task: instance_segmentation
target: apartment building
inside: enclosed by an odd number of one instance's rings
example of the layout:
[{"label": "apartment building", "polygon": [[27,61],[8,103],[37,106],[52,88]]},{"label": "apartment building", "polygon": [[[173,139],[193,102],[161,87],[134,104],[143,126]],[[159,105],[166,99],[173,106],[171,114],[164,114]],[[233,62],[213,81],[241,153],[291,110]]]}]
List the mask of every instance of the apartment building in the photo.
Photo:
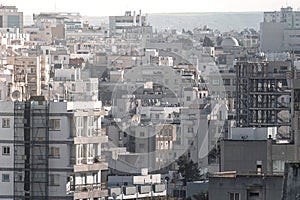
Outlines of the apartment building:
[{"label": "apartment building", "polygon": [[[135,11],[133,13],[130,11],[126,11],[124,16],[110,16],[109,19],[109,27],[110,35],[122,34],[124,32],[131,31],[129,32],[134,32],[137,27],[141,28],[141,30],[143,30],[142,28],[147,26],[147,17],[142,15],[141,10],[137,15]],[[152,32],[152,26],[150,30],[149,32]],[[142,32],[140,31],[139,31],[137,32]]]},{"label": "apartment building", "polygon": [[6,6],[0,5],[0,28],[19,28],[21,33],[23,29],[23,12],[19,12],[17,7],[15,6]]},{"label": "apartment building", "polygon": [[299,32],[300,24],[300,11],[294,11],[292,7],[281,8],[281,11],[268,12],[264,12],[264,21],[260,25],[260,39],[261,43],[260,46],[261,50],[265,52],[272,52],[295,51],[300,51],[300,30]]},{"label": "apartment building", "polygon": [[105,113],[101,109],[101,102],[46,102],[43,97],[36,97],[24,102],[12,102],[0,101],[1,119],[1,156],[0,163],[1,167],[0,198],[11,199],[87,199],[91,198],[98,199],[107,196],[106,183],[106,179],[103,171],[108,170],[108,166],[101,154],[101,143],[107,142],[107,138],[101,128],[101,119]]},{"label": "apartment building", "polygon": [[[11,99],[16,100],[28,99],[31,97],[29,96],[34,96],[41,95],[41,91],[42,87],[41,83],[42,75],[41,71],[42,69],[42,60],[41,56],[10,56],[12,57],[7,57],[7,65],[13,66],[13,83],[11,88],[10,89]],[[42,74],[45,75],[47,74]]]},{"label": "apartment building", "polygon": [[64,99],[73,101],[88,100],[97,100],[98,96],[98,79],[96,78],[81,79],[81,69],[77,68],[76,69],[72,68],[70,69],[55,69],[54,77],[50,82],[51,88],[49,92],[49,95],[50,99]]}]

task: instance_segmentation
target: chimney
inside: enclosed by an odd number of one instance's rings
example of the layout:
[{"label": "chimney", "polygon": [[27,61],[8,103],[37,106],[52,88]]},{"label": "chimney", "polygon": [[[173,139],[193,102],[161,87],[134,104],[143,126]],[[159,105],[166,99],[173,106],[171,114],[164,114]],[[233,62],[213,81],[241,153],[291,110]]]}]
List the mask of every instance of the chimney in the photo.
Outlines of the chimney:
[{"label": "chimney", "polygon": [[140,9],[139,12],[139,26],[142,26],[142,14]]},{"label": "chimney", "polygon": [[136,12],[134,10],[133,15],[133,26],[136,26]]}]

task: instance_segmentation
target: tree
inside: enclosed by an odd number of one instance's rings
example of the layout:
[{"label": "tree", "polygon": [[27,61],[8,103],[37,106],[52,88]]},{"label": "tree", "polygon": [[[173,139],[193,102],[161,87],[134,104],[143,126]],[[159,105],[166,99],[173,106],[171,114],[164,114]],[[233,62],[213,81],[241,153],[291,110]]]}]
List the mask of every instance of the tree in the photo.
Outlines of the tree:
[{"label": "tree", "polygon": [[209,37],[205,36],[203,43],[203,47],[214,47],[214,43]]},{"label": "tree", "polygon": [[198,181],[196,180],[201,180],[201,176],[199,168],[197,163],[195,163],[191,160],[188,159],[187,156],[183,155],[182,157],[181,155],[177,161],[177,163],[179,167],[178,172],[181,173],[182,177],[184,178],[183,181],[183,182],[185,186],[187,182]]},{"label": "tree", "polygon": [[219,36],[216,38],[217,46],[221,46],[221,44],[223,40],[223,38]]}]

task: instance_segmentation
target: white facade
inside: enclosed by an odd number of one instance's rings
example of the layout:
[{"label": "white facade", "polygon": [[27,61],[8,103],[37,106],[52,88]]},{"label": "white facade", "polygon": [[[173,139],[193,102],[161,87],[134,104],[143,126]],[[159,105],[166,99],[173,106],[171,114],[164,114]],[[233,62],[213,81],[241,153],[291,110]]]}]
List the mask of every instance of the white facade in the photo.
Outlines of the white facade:
[{"label": "white facade", "polygon": [[13,173],[12,169],[14,165],[14,160],[13,145],[12,141],[14,140],[13,134],[14,130],[13,103],[11,102],[0,102],[0,140],[5,142],[0,143],[0,166],[4,169],[0,171],[0,199],[2,195],[9,195],[7,196],[13,195]]},{"label": "white facade", "polygon": [[294,11],[290,6],[286,8],[281,8],[281,11],[269,12],[264,12],[264,22],[261,23],[260,28],[260,38],[261,42],[260,47],[262,51],[267,52],[275,52],[292,51],[296,51],[300,50],[300,29],[299,31],[300,25],[300,11]]},{"label": "white facade", "polygon": [[[49,102],[49,154],[47,157],[49,168],[48,175],[49,183],[48,190],[50,199],[75,199],[98,198],[107,196],[106,184],[102,181],[101,174],[101,170],[107,170],[108,166],[101,154],[101,143],[107,142],[107,137],[101,128],[101,119],[105,113],[101,107],[101,102]],[[8,200],[14,198],[15,181],[17,176],[17,171],[14,171],[14,164],[16,161],[14,156],[16,153],[14,143],[16,135],[14,116],[15,109],[14,102],[9,101],[0,101],[0,141],[0,168],[2,169],[0,172],[0,198],[6,196]],[[31,109],[37,109],[38,104]],[[37,188],[32,190],[40,190],[37,185]],[[32,134],[35,134],[32,128]]]},{"label": "white facade", "polygon": [[69,69],[55,69],[55,73],[54,78],[50,81],[51,87],[49,94],[50,94],[50,99],[63,99],[71,101],[90,100],[97,100],[98,98],[98,79],[96,78],[90,78],[83,80],[81,78],[81,70],[78,68],[75,69],[73,68]]}]

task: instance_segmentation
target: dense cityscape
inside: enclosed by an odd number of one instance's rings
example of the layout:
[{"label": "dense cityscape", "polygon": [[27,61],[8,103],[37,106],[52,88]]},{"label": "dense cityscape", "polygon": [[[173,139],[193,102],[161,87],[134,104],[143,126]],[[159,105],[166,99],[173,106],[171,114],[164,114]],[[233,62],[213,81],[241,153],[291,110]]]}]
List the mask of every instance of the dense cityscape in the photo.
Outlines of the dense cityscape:
[{"label": "dense cityscape", "polygon": [[23,13],[14,5],[0,5],[0,160],[0,199],[11,200],[59,200],[76,199],[80,200],[151,199],[221,200],[300,200],[300,78],[300,12],[289,6],[278,8],[278,11],[264,12],[261,21],[257,21],[258,30],[252,27],[246,27],[241,30],[221,31],[207,25],[199,26],[195,25],[193,29],[173,29],[169,27],[153,27],[147,14],[140,11],[124,11],[124,15],[110,16],[100,24],[92,24],[76,12],[43,12],[32,14],[32,24],[25,24]]}]

